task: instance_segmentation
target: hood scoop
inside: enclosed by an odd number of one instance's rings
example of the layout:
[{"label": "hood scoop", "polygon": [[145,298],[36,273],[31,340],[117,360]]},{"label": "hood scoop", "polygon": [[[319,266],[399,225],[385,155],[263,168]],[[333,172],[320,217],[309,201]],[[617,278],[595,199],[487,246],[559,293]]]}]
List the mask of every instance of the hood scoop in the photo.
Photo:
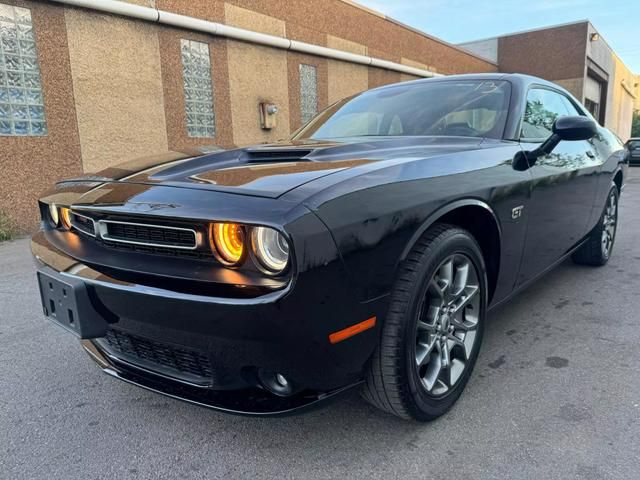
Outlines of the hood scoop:
[{"label": "hood scoop", "polygon": [[305,157],[314,151],[311,149],[246,149],[241,157],[249,163],[287,162],[295,162],[309,160],[303,157]]}]

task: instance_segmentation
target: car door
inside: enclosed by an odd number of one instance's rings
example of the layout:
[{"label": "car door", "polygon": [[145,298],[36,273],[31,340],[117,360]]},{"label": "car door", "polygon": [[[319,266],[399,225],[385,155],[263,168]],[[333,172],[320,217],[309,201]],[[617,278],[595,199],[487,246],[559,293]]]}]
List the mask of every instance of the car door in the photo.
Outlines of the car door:
[{"label": "car door", "polygon": [[[597,186],[597,174],[601,163],[595,150],[589,141],[561,141],[550,155],[539,157],[530,169],[532,175],[531,198],[528,207],[528,223],[525,248],[517,284],[521,284],[531,279],[552,265],[586,235]],[[546,87],[533,87],[528,91],[521,129],[521,147],[525,152],[533,150],[544,140],[552,134],[552,125],[558,117],[570,115],[585,115],[567,96],[560,92]]]}]

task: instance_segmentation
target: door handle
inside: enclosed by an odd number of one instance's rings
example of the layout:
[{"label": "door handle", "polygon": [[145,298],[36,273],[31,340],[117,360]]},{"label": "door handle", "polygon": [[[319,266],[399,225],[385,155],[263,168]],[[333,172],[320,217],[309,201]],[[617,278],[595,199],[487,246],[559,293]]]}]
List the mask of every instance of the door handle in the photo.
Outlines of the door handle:
[{"label": "door handle", "polygon": [[587,152],[586,150],[586,155],[592,159],[595,159],[596,157],[596,155],[592,152],[594,151],[589,150]]}]

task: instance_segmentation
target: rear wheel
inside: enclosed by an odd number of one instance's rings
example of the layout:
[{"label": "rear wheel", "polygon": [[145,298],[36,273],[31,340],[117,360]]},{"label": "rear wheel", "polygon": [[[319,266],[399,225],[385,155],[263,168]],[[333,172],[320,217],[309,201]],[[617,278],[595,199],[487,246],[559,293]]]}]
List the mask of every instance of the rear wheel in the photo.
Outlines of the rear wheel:
[{"label": "rear wheel", "polygon": [[610,190],[605,207],[598,224],[591,232],[585,244],[580,247],[572,256],[573,261],[578,264],[597,266],[605,265],[608,261],[611,255],[614,244],[617,229],[618,217],[618,206],[619,194],[617,186],[613,184]]},{"label": "rear wheel", "polygon": [[372,405],[404,418],[426,421],[442,415],[454,404],[464,388],[476,361],[483,333],[486,304],[486,275],[482,254],[476,242],[467,231],[452,225],[440,224],[429,229],[403,262],[392,293],[389,311],[383,328],[380,343],[373,357],[367,374],[363,395]]}]

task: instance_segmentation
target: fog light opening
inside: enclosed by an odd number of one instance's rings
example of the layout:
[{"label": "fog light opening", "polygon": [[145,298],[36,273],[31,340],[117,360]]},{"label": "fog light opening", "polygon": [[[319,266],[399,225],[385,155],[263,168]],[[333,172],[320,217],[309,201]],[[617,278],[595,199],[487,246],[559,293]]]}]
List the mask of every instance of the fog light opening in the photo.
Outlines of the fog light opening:
[{"label": "fog light opening", "polygon": [[294,392],[294,388],[293,383],[282,374],[281,373],[273,372],[262,369],[260,369],[258,374],[260,382],[265,389],[274,394],[280,396],[291,396]]},{"label": "fog light opening", "polygon": [[284,376],[278,373],[277,375],[276,373],[276,380],[279,385],[285,388],[289,386],[288,382]]}]

